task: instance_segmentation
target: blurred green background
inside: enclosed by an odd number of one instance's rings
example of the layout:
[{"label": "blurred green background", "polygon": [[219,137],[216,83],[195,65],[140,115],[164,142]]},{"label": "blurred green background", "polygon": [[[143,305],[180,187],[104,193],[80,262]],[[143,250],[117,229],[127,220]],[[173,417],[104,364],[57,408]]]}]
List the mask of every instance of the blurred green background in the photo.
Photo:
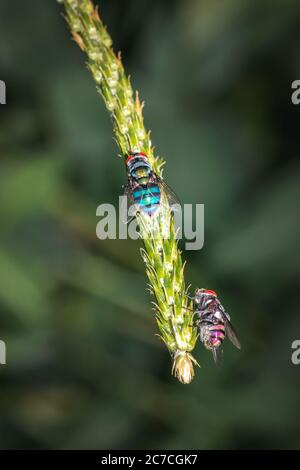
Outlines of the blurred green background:
[{"label": "blurred green background", "polygon": [[195,353],[202,366],[191,385],[183,386],[170,376],[170,357],[158,337],[137,241],[101,241],[96,238],[96,207],[103,202],[117,203],[126,175],[112,136],[112,125],[84,63],[85,57],[71,40],[59,5],[53,0],[28,0],[24,2],[0,0],[0,78],[7,83],[7,105],[0,107],[1,184],[0,313],[0,338],[7,343],[7,365],[0,366],[0,448],[59,449],[187,449],[300,448],[300,368],[291,364],[291,342],[300,337],[299,299],[299,232],[300,163],[298,151],[299,109],[291,103],[291,81],[300,78],[300,5],[298,1],[135,0],[99,2],[102,15],[113,37],[116,51],[121,49],[125,66],[145,102],[145,121],[158,152],[167,159],[165,177],[184,203],[205,203],[205,247],[199,252],[185,252],[187,283],[216,290],[230,313],[243,345],[240,353],[227,342],[223,368],[215,368],[210,353],[199,344]]}]

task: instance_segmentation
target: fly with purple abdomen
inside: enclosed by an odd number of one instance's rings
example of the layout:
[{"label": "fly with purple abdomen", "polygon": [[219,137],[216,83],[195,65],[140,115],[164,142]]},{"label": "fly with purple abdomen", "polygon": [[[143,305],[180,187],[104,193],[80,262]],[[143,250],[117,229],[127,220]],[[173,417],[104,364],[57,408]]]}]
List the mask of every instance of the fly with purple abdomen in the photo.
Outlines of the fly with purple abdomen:
[{"label": "fly with purple abdomen", "polygon": [[199,336],[201,341],[208,350],[212,351],[213,357],[216,364],[220,364],[223,354],[223,342],[226,337],[227,336],[236,348],[241,349],[241,345],[236,333],[230,321],[230,317],[219,300],[215,291],[204,289],[196,289],[194,300],[194,309],[196,317],[196,324],[199,330]]}]

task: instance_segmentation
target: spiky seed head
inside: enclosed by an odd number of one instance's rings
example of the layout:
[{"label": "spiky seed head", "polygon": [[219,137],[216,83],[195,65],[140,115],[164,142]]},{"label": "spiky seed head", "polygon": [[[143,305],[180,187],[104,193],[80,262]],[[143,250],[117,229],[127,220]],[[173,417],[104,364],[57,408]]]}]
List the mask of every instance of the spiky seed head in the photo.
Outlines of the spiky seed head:
[{"label": "spiky seed head", "polygon": [[185,351],[181,351],[177,350],[174,355],[172,370],[172,374],[183,384],[189,384],[193,379],[195,374],[194,369],[194,364],[198,365],[196,360],[193,357],[193,356]]}]

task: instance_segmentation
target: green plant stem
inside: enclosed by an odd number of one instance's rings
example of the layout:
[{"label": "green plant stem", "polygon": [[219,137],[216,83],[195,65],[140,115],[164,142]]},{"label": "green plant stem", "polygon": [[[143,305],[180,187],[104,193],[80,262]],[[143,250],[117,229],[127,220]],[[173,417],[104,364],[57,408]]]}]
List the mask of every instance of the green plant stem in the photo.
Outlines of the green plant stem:
[{"label": "green plant stem", "polygon": [[[156,300],[155,304],[156,317],[161,337],[173,357],[172,373],[183,383],[190,383],[194,376],[194,366],[197,362],[191,354],[195,346],[197,338],[197,331],[193,324],[193,315],[188,297],[184,279],[184,268],[175,235],[174,221],[171,211],[167,208],[159,212],[155,220],[150,222],[150,218],[139,213],[138,220],[144,245],[141,251],[146,267],[150,290],[154,295]],[[66,18],[74,39],[79,46],[87,55],[87,64],[96,83],[97,90],[101,95],[112,118],[115,137],[123,158],[130,152],[145,152],[153,169],[161,177],[164,159],[154,155],[154,151],[150,137],[150,133],[145,130],[142,111],[144,104],[140,102],[138,93],[133,94],[130,80],[125,74],[120,54],[116,55],[112,48],[112,40],[100,18],[98,10],[90,0],[61,0],[65,8]]]}]

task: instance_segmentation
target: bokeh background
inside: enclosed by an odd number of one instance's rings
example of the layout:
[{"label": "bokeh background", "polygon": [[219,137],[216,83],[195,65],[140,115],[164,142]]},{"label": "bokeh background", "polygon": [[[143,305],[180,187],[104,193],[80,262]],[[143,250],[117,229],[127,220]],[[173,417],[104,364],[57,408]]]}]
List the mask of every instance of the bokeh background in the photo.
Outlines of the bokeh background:
[{"label": "bokeh background", "polygon": [[7,365],[0,366],[0,448],[5,449],[191,449],[300,448],[300,368],[291,364],[291,342],[300,337],[299,300],[299,220],[300,168],[298,142],[300,108],[291,104],[291,82],[300,78],[300,5],[298,1],[135,0],[99,2],[101,13],[136,87],[146,102],[145,119],[158,152],[167,159],[165,177],[184,203],[205,203],[205,247],[199,252],[185,252],[187,283],[216,289],[231,315],[242,342],[241,353],[226,343],[224,366],[217,370],[208,351],[199,345],[195,353],[202,366],[191,385],[183,386],[170,376],[170,359],[157,334],[138,241],[99,241],[96,237],[96,207],[104,201],[116,204],[126,175],[112,136],[111,123],[84,63],[85,57],[70,38],[60,7],[54,0],[0,1],[0,78],[7,83],[7,105],[0,107],[1,182],[0,187],[1,238],[0,259],[0,338],[7,343]]}]

